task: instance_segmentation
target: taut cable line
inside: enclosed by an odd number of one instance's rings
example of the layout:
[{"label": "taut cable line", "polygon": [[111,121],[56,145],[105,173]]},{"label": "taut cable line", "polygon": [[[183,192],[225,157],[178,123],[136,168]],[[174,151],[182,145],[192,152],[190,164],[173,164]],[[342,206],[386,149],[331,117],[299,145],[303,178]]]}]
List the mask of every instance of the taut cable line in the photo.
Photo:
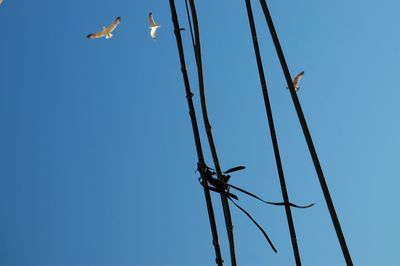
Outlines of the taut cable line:
[{"label": "taut cable line", "polygon": [[[193,48],[195,53],[196,63],[198,71],[199,87],[203,114],[203,118],[205,122],[207,135],[216,170],[211,168],[206,165],[202,151],[198,127],[193,103],[192,99],[193,95],[191,91],[187,72],[181,35],[180,31],[185,29],[179,27],[179,23],[174,0],[170,0],[171,11],[174,28],[181,64],[181,68],[184,81],[187,98],[198,157],[198,169],[201,175],[199,181],[204,189],[209,214],[210,224],[213,236],[213,241],[217,258],[216,263],[221,266],[223,262],[221,257],[220,248],[218,242],[218,237],[215,223],[215,219],[210,196],[210,190],[220,194],[221,199],[224,212],[225,222],[228,234],[228,238],[230,246],[231,264],[236,266],[236,259],[233,238],[233,229],[229,207],[228,199],[253,222],[262,233],[275,253],[277,251],[271,240],[263,229],[249,213],[235,202],[239,198],[234,194],[230,193],[231,188],[250,196],[264,203],[277,206],[285,206],[297,208],[310,208],[313,204],[303,206],[291,203],[287,200],[286,202],[278,202],[266,201],[254,194],[243,189],[228,183],[230,177],[230,173],[245,169],[245,166],[237,166],[222,172],[220,167],[216,150],[212,137],[211,128],[208,118],[205,98],[201,59],[198,24],[196,12],[193,0],[190,0],[191,13],[185,0],[187,14],[189,22]],[[195,38],[193,35],[190,12],[193,18]]]},{"label": "taut cable line", "polygon": [[347,265],[353,265],[350,253],[348,249],[344,235],[337,215],[334,206],[323,172],[322,168],[319,161],[306,120],[305,118],[291,78],[289,70],[278,37],[267,4],[265,0],[260,0],[260,3],[276,50],[290,92],[302,129],[317,174],[325,200],[339,241],[345,261]]},{"label": "taut cable line", "polygon": [[[192,26],[190,13],[188,5],[188,0],[185,0],[185,4],[187,15],[189,25],[191,36],[192,43],[193,47],[194,52],[195,50],[195,45],[193,32],[193,28]],[[195,55],[196,57],[196,54]]]},{"label": "taut cable line", "polygon": [[294,255],[297,266],[301,265],[301,260],[298,246],[297,241],[295,228],[290,206],[289,203],[289,198],[286,185],[282,164],[279,149],[272,113],[272,108],[270,103],[264,71],[260,53],[255,24],[250,0],[245,0],[246,4],[247,11],[252,37],[255,54],[258,68],[259,75],[264,101],[270,132],[275,158],[278,173],[281,187],[282,194],[285,205],[284,205],[286,213],[291,240]]},{"label": "taut cable line", "polygon": [[[204,83],[203,74],[201,53],[200,36],[196,8],[194,0],[189,0],[190,6],[193,22],[194,31],[195,39],[195,49],[198,78],[200,95],[202,109],[202,113],[206,131],[207,137],[211,152],[218,179],[225,182],[221,169],[212,133],[207,111]],[[225,194],[220,194],[224,215],[225,221],[228,237],[230,252],[231,264],[233,266],[237,266],[236,260],[234,240],[233,227],[230,210],[228,198]]]},{"label": "taut cable line", "polygon": [[[189,80],[187,72],[185,59],[182,41],[179,24],[174,0],[169,0],[173,24],[174,26],[174,31],[178,48],[181,66],[181,69],[184,82],[186,95],[193,132],[194,137],[195,141],[198,158],[198,169],[201,175],[201,179],[205,179],[205,168],[202,166],[206,164],[205,163],[202,149],[200,136],[193,102],[192,98],[194,94],[191,92]],[[216,257],[215,261],[218,266],[223,266],[223,261],[220,248],[217,229],[213,207],[209,187],[203,186],[205,196],[209,219],[213,240],[213,244],[215,252]]]}]

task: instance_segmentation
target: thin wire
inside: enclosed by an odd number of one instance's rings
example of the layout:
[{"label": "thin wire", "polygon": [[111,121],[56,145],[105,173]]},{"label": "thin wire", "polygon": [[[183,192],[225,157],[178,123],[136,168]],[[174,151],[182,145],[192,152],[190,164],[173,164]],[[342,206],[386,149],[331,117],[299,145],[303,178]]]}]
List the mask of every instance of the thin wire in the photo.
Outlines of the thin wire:
[{"label": "thin wire", "polygon": [[303,132],[317,174],[332,221],[347,265],[353,265],[350,253],[348,249],[344,235],[340,225],[328,187],[313,143],[311,135],[298,98],[290,74],[276,31],[267,4],[265,0],[260,0],[260,3],[276,50],[290,92]]},{"label": "thin wire", "polygon": [[271,240],[264,230],[255,220],[248,212],[239,205],[232,199],[229,196],[228,199],[248,217],[258,228],[263,234],[266,239],[275,253],[277,253],[277,250],[273,244]]},{"label": "thin wire", "polygon": [[[194,0],[189,0],[190,6],[193,22],[194,31],[195,39],[195,47],[196,61],[198,77],[200,96],[202,109],[203,119],[206,131],[208,141],[213,160],[217,175],[218,179],[223,180],[223,176],[221,170],[219,161],[214,141],[211,129],[211,126],[208,117],[206,101],[204,84],[201,53],[200,36],[196,8]],[[231,264],[233,266],[237,265],[236,259],[234,239],[233,231],[233,227],[229,205],[228,199],[226,195],[220,195],[223,209],[228,238],[230,250]]]},{"label": "thin wire", "polygon": [[[195,44],[193,32],[192,26],[190,13],[187,0],[185,0],[185,3],[186,9],[189,25],[191,36],[192,43],[193,47],[194,52],[195,50]],[[195,54],[196,56],[196,53]]]},{"label": "thin wire", "polygon": [[278,143],[275,129],[271,106],[268,93],[267,85],[262,62],[257,38],[257,34],[254,19],[250,0],[246,0],[246,5],[253,43],[256,58],[258,69],[262,92],[263,93],[264,103],[267,115],[268,125],[269,123],[270,134],[274,152],[276,164],[277,169],[280,182],[282,195],[290,234],[293,252],[295,257],[296,265],[301,265],[301,259],[299,251],[294,223],[291,211],[291,209],[285,178],[283,170]]},{"label": "thin wire", "polygon": [[[186,95],[191,121],[198,159],[198,165],[205,165],[200,136],[193,101],[192,99],[193,93],[191,92],[189,80],[187,72],[185,59],[181,35],[180,30],[179,23],[174,0],[170,0],[170,6],[176,39],[179,55],[181,65],[181,69],[185,87]],[[212,241],[214,248],[216,257],[215,261],[218,266],[223,266],[223,261],[219,244],[218,235],[214,212],[210,193],[209,189],[206,187],[203,188],[205,196],[209,219],[212,235],[213,241]],[[205,172],[199,167],[200,174],[203,180]]]}]

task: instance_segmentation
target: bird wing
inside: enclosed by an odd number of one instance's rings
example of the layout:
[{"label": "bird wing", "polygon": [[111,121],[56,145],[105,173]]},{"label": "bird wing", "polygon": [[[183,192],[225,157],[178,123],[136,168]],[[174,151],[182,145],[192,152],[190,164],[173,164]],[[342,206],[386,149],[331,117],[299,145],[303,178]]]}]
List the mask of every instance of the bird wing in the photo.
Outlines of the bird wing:
[{"label": "bird wing", "polygon": [[299,88],[299,83],[301,79],[304,75],[304,71],[300,72],[294,79],[293,84],[295,88]]},{"label": "bird wing", "polygon": [[156,32],[157,28],[156,27],[152,27],[150,33],[150,35],[152,39],[156,39]]},{"label": "bird wing", "polygon": [[121,20],[121,19],[122,18],[118,17],[107,27],[107,31],[110,33],[115,30],[116,27],[120,24]]},{"label": "bird wing", "polygon": [[0,4],[2,4],[3,0],[0,0]]},{"label": "bird wing", "polygon": [[104,37],[106,35],[106,31],[104,29],[103,31],[95,33],[88,34],[87,37],[87,38],[94,39]]},{"label": "bird wing", "polygon": [[153,27],[158,26],[154,20],[152,12],[150,12],[148,16],[150,27]]}]

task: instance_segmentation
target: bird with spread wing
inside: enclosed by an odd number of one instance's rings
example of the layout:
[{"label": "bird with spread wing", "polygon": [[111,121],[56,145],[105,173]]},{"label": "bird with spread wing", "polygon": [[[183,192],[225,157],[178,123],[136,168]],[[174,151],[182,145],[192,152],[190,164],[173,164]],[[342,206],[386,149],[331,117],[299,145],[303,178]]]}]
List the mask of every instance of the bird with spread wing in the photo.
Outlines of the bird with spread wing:
[{"label": "bird with spread wing", "polygon": [[150,31],[150,35],[152,39],[156,39],[156,30],[161,26],[155,22],[153,16],[152,12],[150,12],[148,16],[150,27],[149,26]]},{"label": "bird with spread wing", "polygon": [[87,35],[87,38],[94,39],[101,38],[105,36],[107,38],[105,39],[110,39],[113,35],[112,33],[120,23],[122,18],[118,17],[107,27],[103,26],[103,30],[99,32],[95,33],[90,33],[92,34]]},{"label": "bird with spread wing", "polygon": [[304,75],[304,71],[301,72],[295,77],[293,81],[293,85],[295,89],[296,93],[300,88],[299,83],[301,79]]}]

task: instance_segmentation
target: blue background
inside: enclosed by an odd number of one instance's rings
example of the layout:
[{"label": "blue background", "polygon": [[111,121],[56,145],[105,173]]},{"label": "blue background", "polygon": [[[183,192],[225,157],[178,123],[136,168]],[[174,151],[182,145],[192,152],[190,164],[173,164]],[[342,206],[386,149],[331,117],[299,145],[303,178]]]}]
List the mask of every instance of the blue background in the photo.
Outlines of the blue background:
[{"label": "blue background", "polygon": [[[76,1],[19,1],[4,0],[0,10],[0,265],[213,265],[214,255],[204,198],[195,173],[197,159],[187,107],[168,1]],[[271,11],[292,75],[304,70],[305,74],[298,93],[355,265],[400,265],[398,241],[400,235],[399,192],[399,76],[400,70],[399,1],[394,0],[306,1],[269,1]],[[234,175],[230,181],[268,200],[278,201],[282,199],[264,108],[244,1],[197,1],[201,35],[206,92],[213,131],[223,170],[243,163],[247,169]],[[304,265],[344,265],[344,261],[296,114],[258,1],[253,1],[254,11],[290,199],[299,204],[317,202],[316,206],[307,210],[293,210],[300,251]],[[294,261],[284,209],[265,205],[241,195],[240,202],[263,225],[278,249],[275,255],[253,224],[235,207],[231,206],[239,265],[293,265]],[[188,65],[207,162],[212,165],[200,115],[197,81],[189,31],[183,32]],[[123,19],[111,40],[88,40],[85,36],[109,24],[117,15]],[[229,266],[229,254],[219,197],[213,195],[224,259]],[[161,27],[156,42],[150,39],[147,16],[150,10]],[[177,1],[181,25],[188,28],[183,0]]]}]

